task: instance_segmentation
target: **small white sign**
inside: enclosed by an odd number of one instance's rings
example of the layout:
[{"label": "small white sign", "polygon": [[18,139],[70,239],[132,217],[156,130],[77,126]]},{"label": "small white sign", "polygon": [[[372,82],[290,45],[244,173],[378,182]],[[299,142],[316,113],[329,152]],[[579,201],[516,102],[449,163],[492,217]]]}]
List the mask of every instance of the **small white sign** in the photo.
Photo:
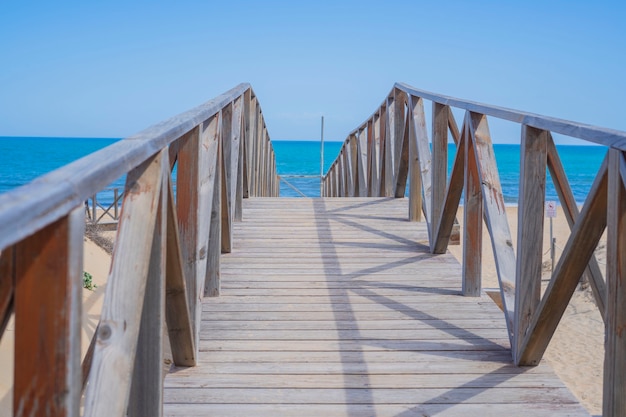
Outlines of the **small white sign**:
[{"label": "small white sign", "polygon": [[546,216],[549,218],[555,218],[556,216],[556,205],[557,207],[556,201],[547,201],[546,204]]}]

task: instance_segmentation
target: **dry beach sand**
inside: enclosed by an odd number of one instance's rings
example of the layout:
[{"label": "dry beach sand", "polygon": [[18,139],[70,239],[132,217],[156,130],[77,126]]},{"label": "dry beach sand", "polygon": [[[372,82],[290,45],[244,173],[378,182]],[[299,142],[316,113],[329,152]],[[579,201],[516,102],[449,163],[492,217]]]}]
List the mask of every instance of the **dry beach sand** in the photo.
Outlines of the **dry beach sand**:
[{"label": "dry beach sand", "polygon": [[[551,343],[545,357],[561,378],[592,415],[601,415],[602,391],[603,345],[604,332],[602,319],[589,289],[576,291]],[[92,274],[95,283],[98,287],[93,291],[83,290],[84,315],[82,339],[83,353],[85,352],[97,323],[102,304],[105,286],[110,264],[110,255],[90,241],[86,239],[84,256],[85,262],[85,270]],[[11,416],[12,353],[14,326],[11,322],[0,344],[0,417]],[[497,288],[497,278],[488,235],[484,227],[483,288]],[[554,224],[554,232],[557,239],[557,256],[569,237],[569,228],[562,212],[559,212]],[[544,284],[549,278],[550,267],[549,256],[549,230],[546,222],[544,245],[544,258],[546,265],[544,276]],[[517,208],[508,206],[507,213],[514,243],[516,241]],[[462,258],[462,246],[451,246],[450,250],[460,262]],[[601,269],[604,269],[604,258],[598,250]],[[458,220],[463,223],[462,209],[459,209]]]}]

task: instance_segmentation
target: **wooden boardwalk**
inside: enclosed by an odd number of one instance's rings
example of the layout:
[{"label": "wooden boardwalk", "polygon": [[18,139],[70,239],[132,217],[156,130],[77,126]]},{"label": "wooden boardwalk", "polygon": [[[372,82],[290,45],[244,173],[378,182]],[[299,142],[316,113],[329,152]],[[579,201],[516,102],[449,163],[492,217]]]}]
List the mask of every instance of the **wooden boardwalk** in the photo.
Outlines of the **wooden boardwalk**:
[{"label": "wooden boardwalk", "polygon": [[254,199],[244,200],[244,221],[234,225],[234,251],[221,257],[222,297],[204,299],[198,367],[174,369],[165,379],[164,412],[166,416],[381,416],[589,416],[545,362],[536,367],[520,368],[513,367],[503,314],[486,294],[479,297],[461,297],[461,267],[451,255],[430,255],[425,224],[407,222],[407,201],[403,199],[365,198],[309,199]]}]

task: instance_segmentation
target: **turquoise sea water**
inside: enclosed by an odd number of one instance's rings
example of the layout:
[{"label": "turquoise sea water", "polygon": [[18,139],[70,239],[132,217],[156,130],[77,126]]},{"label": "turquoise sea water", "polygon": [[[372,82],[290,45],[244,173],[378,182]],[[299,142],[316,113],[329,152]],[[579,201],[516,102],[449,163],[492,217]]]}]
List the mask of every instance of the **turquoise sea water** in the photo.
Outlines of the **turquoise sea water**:
[{"label": "turquoise sea water", "polygon": [[[0,193],[8,191],[52,170],[113,143],[119,139],[0,137]],[[307,196],[315,197],[319,196],[320,184],[320,143],[312,141],[274,141],[278,172],[291,184]],[[586,196],[606,152],[606,148],[593,146],[557,146],[576,199],[581,204]],[[509,204],[516,204],[519,182],[519,146],[495,144],[494,148],[505,200]],[[338,154],[342,142],[325,142],[325,171]],[[298,192],[281,182],[281,196],[299,196]],[[556,193],[549,181],[547,192],[547,200],[558,200]],[[449,156],[449,168],[451,169],[454,156],[454,145],[450,145]],[[111,199],[113,194],[99,198],[104,202]],[[122,178],[113,186],[123,186]]]}]

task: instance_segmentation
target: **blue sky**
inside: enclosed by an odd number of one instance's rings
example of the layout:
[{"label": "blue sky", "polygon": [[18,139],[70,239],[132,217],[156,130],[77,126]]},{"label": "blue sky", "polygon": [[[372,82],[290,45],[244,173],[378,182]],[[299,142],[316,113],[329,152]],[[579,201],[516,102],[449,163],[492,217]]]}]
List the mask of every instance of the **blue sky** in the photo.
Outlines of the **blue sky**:
[{"label": "blue sky", "polygon": [[[415,1],[226,1],[58,1],[26,0],[0,2],[0,135],[123,137],[204,102],[243,81],[250,82],[260,99],[272,139],[319,139],[320,116],[325,115],[327,140],[341,140],[374,111],[397,80],[425,90],[626,131],[625,93],[626,27],[626,2],[608,1]],[[503,129],[493,132],[495,142],[517,142],[520,134]]]}]

